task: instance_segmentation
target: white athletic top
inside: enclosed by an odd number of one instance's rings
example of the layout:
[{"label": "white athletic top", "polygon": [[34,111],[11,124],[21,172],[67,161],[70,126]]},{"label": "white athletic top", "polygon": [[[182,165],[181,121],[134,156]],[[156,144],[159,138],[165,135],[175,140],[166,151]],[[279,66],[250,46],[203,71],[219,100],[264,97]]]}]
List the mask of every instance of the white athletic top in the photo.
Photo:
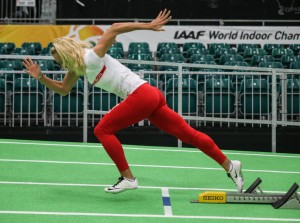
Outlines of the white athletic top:
[{"label": "white athletic top", "polygon": [[147,82],[141,78],[136,74],[131,71],[131,70],[109,55],[106,54],[102,59],[95,53],[93,49],[85,49],[84,61],[86,65],[86,74],[88,81],[92,84],[96,78],[96,77],[105,66],[106,68],[102,76],[98,82],[93,86],[101,88],[111,93],[115,94],[123,99],[127,97],[130,94],[136,89],[143,84]]}]

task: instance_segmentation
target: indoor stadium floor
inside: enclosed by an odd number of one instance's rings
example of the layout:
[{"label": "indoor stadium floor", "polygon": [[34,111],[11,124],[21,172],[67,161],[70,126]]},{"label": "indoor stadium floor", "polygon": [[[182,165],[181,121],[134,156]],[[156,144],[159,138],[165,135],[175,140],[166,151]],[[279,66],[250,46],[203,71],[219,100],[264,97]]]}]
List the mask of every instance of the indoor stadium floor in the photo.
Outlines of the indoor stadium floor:
[{"label": "indoor stadium floor", "polygon": [[[235,191],[235,186],[222,169],[216,163],[201,152],[193,148],[182,148],[138,146],[124,145],[125,153],[133,171],[139,182],[139,189],[118,194],[108,194],[103,191],[104,187],[115,183],[119,176],[116,168],[100,144],[90,143],[77,143],[38,141],[12,140],[0,139],[0,223],[83,223],[106,222],[123,223],[130,222],[153,223],[170,222],[174,223],[197,222],[217,223],[226,222],[300,222],[300,210],[290,209],[275,209],[269,204],[216,204],[190,203],[191,199],[196,199],[199,193],[207,190],[230,191]],[[295,181],[300,185],[300,154],[287,154],[223,150],[230,159],[237,159],[242,161],[245,180],[245,188],[249,187],[259,176],[262,180],[262,188],[264,192],[285,193]]]}]

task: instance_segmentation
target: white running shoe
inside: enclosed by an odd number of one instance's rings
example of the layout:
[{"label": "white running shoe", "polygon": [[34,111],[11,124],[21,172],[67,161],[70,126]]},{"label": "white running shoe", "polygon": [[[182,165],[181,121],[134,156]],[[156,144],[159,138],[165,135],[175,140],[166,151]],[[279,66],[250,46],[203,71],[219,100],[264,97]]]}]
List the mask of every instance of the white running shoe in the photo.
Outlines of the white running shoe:
[{"label": "white running shoe", "polygon": [[118,179],[118,182],[112,186],[104,189],[106,193],[119,193],[128,190],[137,189],[138,187],[138,182],[136,178],[135,178],[132,180],[126,178],[122,176]]},{"label": "white running shoe", "polygon": [[236,185],[237,189],[238,192],[241,193],[243,192],[243,186],[244,184],[242,172],[242,165],[240,161],[235,160],[230,162],[230,169],[227,174],[227,176],[231,178]]}]

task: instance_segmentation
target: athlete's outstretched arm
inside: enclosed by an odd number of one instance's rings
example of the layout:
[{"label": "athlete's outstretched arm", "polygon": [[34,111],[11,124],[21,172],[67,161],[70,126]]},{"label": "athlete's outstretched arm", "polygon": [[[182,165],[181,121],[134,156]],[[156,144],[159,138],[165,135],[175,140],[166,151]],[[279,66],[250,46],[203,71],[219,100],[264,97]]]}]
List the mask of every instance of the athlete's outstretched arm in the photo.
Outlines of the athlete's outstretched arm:
[{"label": "athlete's outstretched arm", "polygon": [[93,49],[99,57],[103,57],[106,53],[107,51],[116,40],[115,41],[116,36],[123,33],[130,32],[136,30],[147,30],[160,31],[164,31],[163,27],[167,22],[171,20],[170,11],[165,9],[165,10],[160,12],[158,16],[155,19],[148,23],[137,22],[115,23],[105,32],[99,41]]},{"label": "athlete's outstretched arm", "polygon": [[38,63],[33,62],[31,58],[28,57],[23,60],[23,64],[26,68],[25,72],[29,74],[32,77],[38,80],[44,85],[48,88],[59,94],[63,96],[67,95],[71,90],[74,85],[75,85],[79,78],[78,76],[73,74],[69,71],[65,76],[63,80],[64,81],[59,81],[48,78],[47,76],[43,74],[40,68],[37,64]]}]

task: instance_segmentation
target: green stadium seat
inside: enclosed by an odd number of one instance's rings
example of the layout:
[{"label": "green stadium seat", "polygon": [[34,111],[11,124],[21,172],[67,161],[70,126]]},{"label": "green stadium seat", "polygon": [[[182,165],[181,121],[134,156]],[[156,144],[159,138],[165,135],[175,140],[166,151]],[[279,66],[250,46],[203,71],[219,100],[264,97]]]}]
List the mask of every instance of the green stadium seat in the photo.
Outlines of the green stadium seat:
[{"label": "green stadium seat", "polygon": [[14,70],[14,64],[12,60],[0,60],[0,68],[4,68],[10,70]]},{"label": "green stadium seat", "polygon": [[8,54],[12,54],[13,51],[16,47],[15,43],[11,42],[4,42],[2,46],[2,48],[5,48],[6,49]]},{"label": "green stadium seat", "polygon": [[[244,61],[245,62],[237,61],[229,61],[231,62],[227,62],[223,65],[238,67],[236,66],[241,67],[249,67],[249,64],[248,63]],[[242,79],[246,76],[244,75],[237,75],[231,76],[233,75],[229,76],[227,75],[224,77],[230,78],[231,78],[231,79],[234,85],[237,81],[239,83],[241,79]],[[248,72],[250,71],[238,69],[234,69],[230,70],[226,69],[226,71],[237,72],[235,73],[240,72]]]},{"label": "green stadium seat", "polygon": [[6,48],[4,48],[0,47],[0,55],[8,55],[9,54]]},{"label": "green stadium seat", "polygon": [[50,56],[51,54],[51,49],[47,47],[46,47],[42,48],[42,49],[40,53],[40,55],[45,56]]},{"label": "green stadium seat", "polygon": [[26,48],[30,50],[31,48],[34,52],[34,56],[35,55],[41,54],[40,53],[42,49],[42,44],[39,42],[25,42],[20,46],[24,49]]},{"label": "green stadium seat", "polygon": [[169,79],[177,77],[178,75],[177,76],[178,67],[174,66],[173,67],[171,66],[160,66],[159,69],[159,71],[165,71],[169,72],[170,71],[174,71],[174,73],[161,73],[159,76],[159,80],[164,83],[167,84],[167,82]]},{"label": "green stadium seat", "polygon": [[[190,67],[190,71],[204,71],[211,70],[209,71],[215,70],[217,69],[211,69],[200,67]],[[212,61],[195,61],[197,62],[192,63],[196,65],[197,64],[202,64],[213,65],[217,65],[216,62]]]},{"label": "green stadium seat", "polygon": [[53,47],[53,43],[51,42],[49,42],[47,46],[47,48],[51,49]]},{"label": "green stadium seat", "polygon": [[257,67],[258,66],[260,62],[275,62],[275,61],[273,57],[274,56],[268,55],[253,55],[251,59],[250,65],[254,67]]},{"label": "green stadium seat", "polygon": [[14,70],[18,70],[19,71],[24,69],[22,62],[22,60],[18,59],[12,59],[13,64],[13,68]]},{"label": "green stadium seat", "polygon": [[220,65],[224,65],[227,62],[233,61],[237,61],[244,62],[244,58],[241,55],[237,54],[223,54],[220,59],[219,63]]},{"label": "green stadium seat", "polygon": [[[74,86],[69,94],[65,96],[62,96],[56,93],[53,93],[53,99],[52,103],[53,107],[53,114],[63,114],[61,115],[67,114],[65,115],[74,114],[79,114],[83,113],[83,83],[82,79],[78,79],[78,80],[75,86]],[[61,77],[56,80],[60,80],[63,78]]]},{"label": "green stadium seat", "polygon": [[151,53],[150,49],[146,48],[132,48],[132,50],[131,48],[129,52],[128,50],[128,54],[147,54],[151,55]]},{"label": "green stadium seat", "polygon": [[4,60],[0,61],[0,68],[3,68],[9,70],[21,70],[25,69],[23,67],[22,61],[19,59],[6,59],[8,60]]},{"label": "green stadium seat", "polygon": [[150,47],[148,42],[130,42],[128,47],[128,51],[129,53],[132,49],[141,48],[148,49],[150,52]]},{"label": "green stadium seat", "polygon": [[[4,72],[0,74],[0,78],[2,78],[6,80],[9,90],[12,90],[12,87],[15,79],[20,78],[23,76],[23,74],[15,73],[9,73],[4,71],[13,71],[13,69],[11,68],[1,68],[0,66],[0,70],[3,70]],[[28,77],[28,75],[26,74],[24,74],[25,77]]]},{"label": "green stadium seat", "polygon": [[41,70],[50,71],[54,71],[55,69],[54,61],[52,60],[47,60],[39,59],[41,60],[36,60],[36,61],[38,65],[41,69]]},{"label": "green stadium seat", "polygon": [[184,63],[185,61],[185,59],[183,55],[181,54],[166,54],[162,55],[160,59],[159,60],[159,61],[164,62],[169,62]]},{"label": "green stadium seat", "polygon": [[205,48],[190,48],[190,50],[189,48],[185,54],[183,54],[187,59],[189,61],[191,57],[192,56],[196,54],[199,55],[208,55],[209,53],[209,51]]},{"label": "green stadium seat", "polygon": [[[182,81],[182,114],[187,115],[197,115],[198,109],[197,83],[194,79],[190,78],[183,78]],[[169,107],[175,111],[178,112],[178,78],[172,78],[168,80],[166,90],[166,100]]]},{"label": "green stadium seat", "polygon": [[149,84],[153,86],[158,87],[156,79],[151,77],[144,77],[144,78]]},{"label": "green stadium seat", "polygon": [[[260,62],[259,65],[259,67],[266,68],[281,69],[283,68],[283,64],[280,62]],[[277,83],[278,85],[280,81],[280,77],[278,76],[276,77],[277,81]],[[269,81],[270,83],[272,79],[271,76],[268,76],[267,78]]]},{"label": "green stadium seat", "polygon": [[268,80],[266,79],[261,78],[257,77],[252,77],[254,78],[247,78],[242,80],[240,84],[239,94],[240,110],[241,114],[246,115],[252,116],[253,115],[267,115],[271,113],[271,96],[269,84]]},{"label": "green stadium seat", "polygon": [[[217,48],[215,51],[213,56],[214,56],[216,63],[217,61],[217,64],[220,59],[222,55],[228,55],[228,54],[232,55],[237,54],[236,50],[232,48]],[[241,57],[243,56],[239,55],[237,55]]]},{"label": "green stadium seat", "polygon": [[237,53],[243,56],[244,54],[245,49],[250,48],[260,48],[260,45],[256,44],[238,44],[237,47]]},{"label": "green stadium seat", "polygon": [[48,70],[47,65],[47,61],[45,60],[38,60],[36,61],[35,61],[38,65],[42,71],[47,71]]},{"label": "green stadium seat", "polygon": [[190,63],[197,63],[195,62],[199,63],[200,61],[200,63],[205,62],[211,62],[211,61],[215,62],[214,57],[212,55],[206,54],[208,55],[195,54],[193,55],[192,55],[190,59]]},{"label": "green stadium seat", "polygon": [[104,111],[108,111],[114,107],[115,105],[119,103],[119,101],[118,97],[114,94],[108,93],[108,92],[104,90],[99,88],[93,87],[89,93],[88,99],[89,101],[89,109],[91,110]]},{"label": "green stadium seat", "polygon": [[259,67],[268,68],[283,68],[283,64],[280,62],[260,62],[259,65]]},{"label": "green stadium seat", "polygon": [[158,52],[163,48],[179,48],[177,44],[178,43],[172,42],[159,42],[157,45],[156,53],[157,52]]},{"label": "green stadium seat", "polygon": [[292,50],[294,53],[294,55],[299,55],[300,49],[300,44],[290,44],[288,48]]},{"label": "green stadium seat", "polygon": [[[283,55],[281,58],[281,63],[282,63],[284,68],[290,68],[290,64],[293,62],[298,62],[298,60],[297,56],[291,55]],[[299,57],[299,61],[300,63],[300,59]]]},{"label": "green stadium seat", "polygon": [[34,49],[30,48],[15,48],[12,52],[13,55],[35,55],[35,53]]},{"label": "green stadium seat", "polygon": [[[204,72],[206,73],[196,74],[192,74],[191,77],[192,78],[196,80],[198,84],[198,90],[201,90],[201,92],[204,88],[205,83],[206,79],[207,79],[213,76],[217,72],[221,72],[223,71],[219,69],[207,68],[191,68],[191,71],[195,71]],[[215,63],[212,65],[216,65]]]},{"label": "green stadium seat", "polygon": [[200,42],[185,42],[183,45],[183,53],[187,52],[188,50],[192,48],[201,49],[206,48],[204,44]]},{"label": "green stadium seat", "polygon": [[149,54],[129,54],[128,57],[128,59],[133,60],[138,60],[151,61],[153,60],[152,56]]},{"label": "green stadium seat", "polygon": [[181,54],[181,52],[179,48],[165,48],[165,47],[161,49],[156,55],[159,59],[162,55],[167,54]]},{"label": "green stadium seat", "polygon": [[300,61],[298,62],[291,62],[290,67],[290,69],[300,69]]},{"label": "green stadium seat", "polygon": [[110,47],[107,52],[107,54],[111,55],[120,54],[122,57],[123,59],[124,55],[124,50],[123,52],[122,48],[114,47]]},{"label": "green stadium seat", "polygon": [[241,66],[246,67],[244,66],[248,67],[249,65],[247,62],[243,61],[228,61],[223,65],[234,66]]},{"label": "green stadium seat", "polygon": [[255,55],[267,55],[267,53],[264,49],[260,48],[247,48],[246,50],[245,48],[244,55],[244,60],[248,63],[250,64],[251,62],[252,57]]},{"label": "green stadium seat", "polygon": [[203,100],[204,108],[204,112],[206,115],[221,116],[229,116],[234,114],[235,112],[235,93],[232,82],[230,79],[224,78],[220,78],[213,76],[206,80],[204,88]]},{"label": "green stadium seat", "polygon": [[12,105],[12,110],[13,114],[39,114],[43,112],[44,110],[44,103],[45,105],[44,97],[44,93],[42,85],[36,80],[30,77],[26,78],[19,78],[15,80],[14,88],[13,93],[11,97]]},{"label": "green stadium seat", "polygon": [[23,70],[23,65],[21,60],[19,59],[6,59],[8,60],[4,60],[0,61],[0,68],[3,68],[9,70]]},{"label": "green stadium seat", "polygon": [[[191,66],[190,71],[194,72],[197,71],[209,71],[216,72],[221,71],[221,70],[210,68],[196,67],[192,67]],[[213,65],[217,65],[216,62],[212,61],[205,61],[207,62],[201,61],[197,61],[192,64],[204,64]],[[197,75],[192,75],[192,76],[195,80],[195,77],[199,76]]]},{"label": "green stadium seat", "polygon": [[117,59],[123,59],[122,55],[120,54],[116,54],[113,53],[109,54],[112,58]]},{"label": "green stadium seat", "polygon": [[281,61],[282,56],[285,55],[294,56],[294,52],[290,49],[286,48],[288,49],[282,48],[275,48],[274,50],[273,48],[271,55],[274,57],[275,61]]},{"label": "green stadium seat", "polygon": [[263,48],[266,52],[267,54],[271,55],[274,48],[275,49],[283,49],[284,47],[284,45],[280,44],[265,44],[263,47]]},{"label": "green stadium seat", "polygon": [[216,50],[219,48],[226,48],[230,49],[230,45],[226,43],[211,43],[211,45],[210,43],[208,47],[209,51],[209,54],[214,55]]},{"label": "green stadium seat", "polygon": [[121,42],[117,42],[113,43],[111,47],[114,48],[121,48],[123,52],[124,50],[123,43]]}]

